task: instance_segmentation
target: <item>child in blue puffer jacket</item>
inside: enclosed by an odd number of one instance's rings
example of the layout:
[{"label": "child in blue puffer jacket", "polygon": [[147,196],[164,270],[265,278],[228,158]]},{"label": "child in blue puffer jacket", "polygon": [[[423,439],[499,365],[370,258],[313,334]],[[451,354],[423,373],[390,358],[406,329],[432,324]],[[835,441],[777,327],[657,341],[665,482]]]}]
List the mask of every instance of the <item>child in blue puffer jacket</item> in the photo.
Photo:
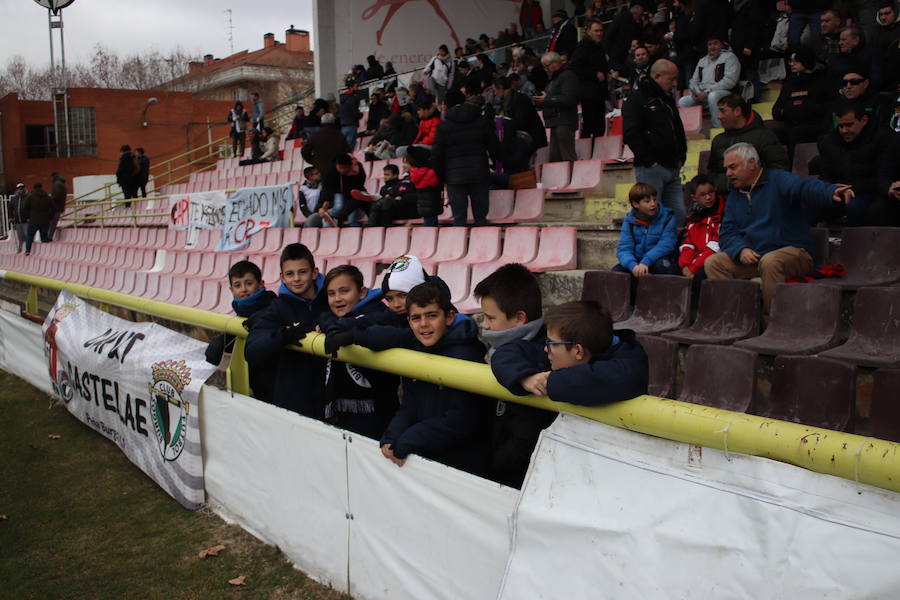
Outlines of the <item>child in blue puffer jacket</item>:
[{"label": "child in blue puffer jacket", "polygon": [[629,190],[629,200],[633,210],[625,217],[616,253],[619,263],[611,270],[629,273],[638,278],[649,273],[676,275],[680,274],[675,256],[677,241],[675,217],[671,210],[658,204],[656,191],[651,185],[644,183],[637,183]]}]

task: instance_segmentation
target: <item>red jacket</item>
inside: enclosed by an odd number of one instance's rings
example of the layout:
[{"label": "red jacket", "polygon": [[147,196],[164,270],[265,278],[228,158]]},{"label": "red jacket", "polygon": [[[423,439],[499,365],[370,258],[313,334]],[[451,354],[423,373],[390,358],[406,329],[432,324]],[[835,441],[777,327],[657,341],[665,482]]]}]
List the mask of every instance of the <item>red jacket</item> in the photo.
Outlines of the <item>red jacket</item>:
[{"label": "red jacket", "polygon": [[427,167],[413,167],[410,171],[411,180],[414,186],[418,189],[437,187],[441,186],[441,182],[433,168]]},{"label": "red jacket", "polygon": [[433,145],[437,127],[440,122],[440,117],[438,113],[434,113],[431,117],[421,120],[419,124],[418,134],[413,142],[413,144]]},{"label": "red jacket", "polygon": [[725,201],[723,197],[717,196],[717,206],[709,210],[692,211],[688,217],[679,250],[679,259],[678,263],[680,268],[688,267],[692,273],[696,274],[703,265],[707,257],[719,251],[718,241],[720,228],[725,208]]},{"label": "red jacket", "polygon": [[519,22],[523,30],[527,27],[526,22],[527,21],[526,16],[530,8],[531,24],[531,28],[535,28],[539,23],[542,27],[544,26],[542,14],[542,10],[540,2],[537,0],[531,4],[530,7],[523,2],[520,9],[520,17]]}]

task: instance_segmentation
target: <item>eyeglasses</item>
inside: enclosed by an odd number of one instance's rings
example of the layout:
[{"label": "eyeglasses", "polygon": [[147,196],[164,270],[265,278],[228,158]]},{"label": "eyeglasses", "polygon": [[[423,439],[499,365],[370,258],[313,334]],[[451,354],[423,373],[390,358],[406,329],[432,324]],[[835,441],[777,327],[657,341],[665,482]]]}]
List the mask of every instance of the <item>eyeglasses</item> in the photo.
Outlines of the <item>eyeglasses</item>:
[{"label": "eyeglasses", "polygon": [[569,341],[554,341],[545,338],[544,345],[545,349],[548,350],[553,346],[560,345],[570,345],[575,344],[575,342]]},{"label": "eyeglasses", "polygon": [[715,192],[704,192],[702,193],[696,193],[695,195],[700,198],[706,198],[715,196]]},{"label": "eyeglasses", "polygon": [[854,78],[852,79],[846,79],[842,80],[843,86],[845,87],[849,85],[858,85],[867,80],[864,78]]}]

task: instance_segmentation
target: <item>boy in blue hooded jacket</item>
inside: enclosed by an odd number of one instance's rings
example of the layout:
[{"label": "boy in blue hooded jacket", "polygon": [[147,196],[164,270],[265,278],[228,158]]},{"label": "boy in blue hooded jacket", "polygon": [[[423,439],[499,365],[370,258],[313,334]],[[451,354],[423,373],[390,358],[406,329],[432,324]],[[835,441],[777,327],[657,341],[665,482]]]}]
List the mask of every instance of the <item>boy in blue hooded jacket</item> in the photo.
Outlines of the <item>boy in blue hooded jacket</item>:
[{"label": "boy in blue hooded jacket", "polygon": [[[327,359],[325,370],[324,419],[342,428],[379,440],[398,407],[398,377],[384,372],[360,367],[333,359]],[[364,285],[363,276],[357,267],[350,265],[341,265],[330,270],[323,279],[330,312],[321,314],[318,328],[327,335],[346,326],[346,322],[368,318],[390,312],[382,300],[382,291],[378,289],[367,289]]]},{"label": "boy in blue hooded jacket", "polygon": [[275,365],[275,377],[271,402],[277,406],[320,420],[324,415],[322,399],[324,360],[318,357],[288,349],[287,345],[298,345],[303,337],[315,328],[321,313],[327,309],[323,288],[323,279],[308,248],[300,242],[286,245],[280,257],[282,283],[279,290],[279,295],[255,321],[248,337],[245,354],[251,370],[266,365]]},{"label": "boy in blue hooded jacket", "polygon": [[619,263],[611,270],[629,273],[638,278],[649,273],[676,275],[680,274],[674,254],[677,244],[676,219],[672,211],[658,203],[655,188],[645,183],[636,183],[629,191],[629,201],[633,209],[624,219],[616,253]]}]

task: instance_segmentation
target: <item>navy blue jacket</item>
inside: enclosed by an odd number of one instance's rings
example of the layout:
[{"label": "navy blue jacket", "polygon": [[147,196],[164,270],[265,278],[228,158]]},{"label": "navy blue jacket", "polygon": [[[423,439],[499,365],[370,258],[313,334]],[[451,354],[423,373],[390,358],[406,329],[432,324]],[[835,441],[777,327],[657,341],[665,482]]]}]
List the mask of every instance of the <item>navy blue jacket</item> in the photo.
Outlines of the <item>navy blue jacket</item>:
[{"label": "navy blue jacket", "polygon": [[359,109],[359,97],[354,93],[349,93],[345,92],[340,95],[339,100],[339,119],[341,127],[350,126],[357,127],[362,116],[362,114]]},{"label": "navy blue jacket", "polygon": [[741,249],[749,248],[762,255],[787,246],[803,248],[813,255],[812,241],[804,204],[812,208],[824,208],[832,205],[832,196],[837,186],[811,178],[806,178],[784,171],[766,169],[762,173],[756,185],[749,194],[735,189],[729,193],[719,237],[720,249],[738,263]]},{"label": "navy blue jacket", "polygon": [[651,266],[661,258],[674,255],[677,243],[675,218],[671,210],[659,204],[659,209],[655,218],[645,225],[644,216],[635,217],[635,208],[625,217],[616,251],[618,262],[629,271],[640,263]]},{"label": "navy blue jacket", "polygon": [[548,379],[548,396],[554,401],[586,406],[595,406],[630,399],[647,393],[649,375],[648,357],[631,330],[615,331],[615,338],[612,345],[605,351],[592,357],[589,363],[552,371]]},{"label": "navy blue jacket", "polygon": [[[477,474],[486,472],[487,456],[487,429],[492,401],[479,395],[419,380],[404,378],[402,404],[381,438],[381,444],[391,444],[395,457],[404,458],[413,453]],[[357,330],[357,343],[375,350],[403,347],[421,352],[483,363],[485,350],[477,338],[478,326],[469,318],[458,318],[438,343],[431,347],[425,347],[416,340],[411,330],[388,327],[370,327],[364,330]]]},{"label": "navy blue jacket", "polygon": [[324,359],[285,348],[291,341],[285,339],[285,328],[296,323],[312,331],[318,322],[319,317],[327,308],[323,287],[324,277],[320,274],[315,283],[317,294],[313,300],[306,300],[282,291],[263,313],[257,316],[249,334],[245,353],[251,370],[266,365],[275,365],[275,377],[271,404],[314,418],[320,418],[323,411],[322,402]]}]

